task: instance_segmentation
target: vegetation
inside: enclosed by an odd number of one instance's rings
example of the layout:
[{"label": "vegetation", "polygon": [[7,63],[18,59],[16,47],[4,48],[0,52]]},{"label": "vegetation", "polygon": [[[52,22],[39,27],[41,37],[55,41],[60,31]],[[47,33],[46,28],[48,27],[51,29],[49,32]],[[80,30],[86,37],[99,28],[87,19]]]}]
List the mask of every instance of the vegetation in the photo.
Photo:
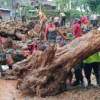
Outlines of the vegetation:
[{"label": "vegetation", "polygon": [[91,11],[100,13],[100,9],[99,11],[100,7],[100,0],[54,0],[54,1],[56,5],[60,4],[61,6],[65,6],[67,4],[71,1],[72,9],[75,9],[80,8],[80,10],[84,9],[85,10],[91,10]]}]

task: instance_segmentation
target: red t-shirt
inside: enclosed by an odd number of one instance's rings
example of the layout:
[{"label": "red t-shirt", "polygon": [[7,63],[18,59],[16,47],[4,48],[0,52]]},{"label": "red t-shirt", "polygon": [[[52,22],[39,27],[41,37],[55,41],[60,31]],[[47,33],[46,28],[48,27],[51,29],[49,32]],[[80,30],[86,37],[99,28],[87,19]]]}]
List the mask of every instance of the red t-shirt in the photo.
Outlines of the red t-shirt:
[{"label": "red t-shirt", "polygon": [[88,22],[88,21],[87,17],[82,17],[81,19],[82,23],[87,24]]},{"label": "red t-shirt", "polygon": [[47,37],[49,32],[51,31],[55,31],[56,27],[54,24],[49,24],[46,28],[46,37]]},{"label": "red t-shirt", "polygon": [[78,22],[74,24],[74,34],[76,38],[79,37],[83,36],[82,35],[82,32],[80,24]]}]

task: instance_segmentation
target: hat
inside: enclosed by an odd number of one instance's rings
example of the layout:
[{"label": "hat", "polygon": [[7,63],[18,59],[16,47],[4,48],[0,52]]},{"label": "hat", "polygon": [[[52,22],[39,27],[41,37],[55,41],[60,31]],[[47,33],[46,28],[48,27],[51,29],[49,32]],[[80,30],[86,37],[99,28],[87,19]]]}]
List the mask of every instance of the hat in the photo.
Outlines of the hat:
[{"label": "hat", "polygon": [[33,45],[33,41],[32,40],[28,40],[30,41],[27,41],[27,45]]},{"label": "hat", "polygon": [[12,54],[14,51],[14,49],[9,49],[7,52],[7,54]]},{"label": "hat", "polygon": [[50,19],[49,18],[48,23],[52,23],[53,21],[54,20]]},{"label": "hat", "polygon": [[62,41],[62,37],[61,36],[57,36],[56,38],[56,42],[58,42]]},{"label": "hat", "polygon": [[68,39],[74,39],[76,37],[72,34],[74,33],[68,33],[66,37]]}]

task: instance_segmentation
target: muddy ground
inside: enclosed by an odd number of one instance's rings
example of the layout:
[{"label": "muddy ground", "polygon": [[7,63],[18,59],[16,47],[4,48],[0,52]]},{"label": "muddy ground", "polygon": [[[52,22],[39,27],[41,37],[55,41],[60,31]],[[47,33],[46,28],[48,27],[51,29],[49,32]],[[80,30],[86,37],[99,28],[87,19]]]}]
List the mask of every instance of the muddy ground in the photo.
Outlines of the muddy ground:
[{"label": "muddy ground", "polygon": [[[87,87],[89,88],[85,87],[79,87],[71,88],[73,87],[68,87],[69,89],[65,92],[61,94],[54,96],[47,97],[43,98],[34,96],[34,94],[29,94],[24,91],[23,94],[21,91],[17,90],[16,89],[16,81],[6,80],[0,79],[0,100],[100,100],[100,87]],[[95,79],[93,78],[92,82],[95,84]]]}]

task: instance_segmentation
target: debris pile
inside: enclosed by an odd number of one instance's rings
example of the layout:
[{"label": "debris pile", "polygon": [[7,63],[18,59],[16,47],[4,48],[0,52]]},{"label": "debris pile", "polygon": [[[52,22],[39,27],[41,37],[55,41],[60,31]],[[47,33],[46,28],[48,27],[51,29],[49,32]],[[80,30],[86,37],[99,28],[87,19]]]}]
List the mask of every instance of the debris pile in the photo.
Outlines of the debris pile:
[{"label": "debris pile", "polygon": [[[40,25],[39,22],[31,22],[26,25],[21,22],[17,22],[11,21],[13,22],[5,22],[0,24],[0,35],[5,38],[11,37],[13,40],[20,40],[24,42],[30,39],[31,40],[38,39],[36,38],[44,39],[43,36],[45,32],[45,28],[44,26],[42,30],[39,34]],[[73,28],[71,27],[72,28],[62,27],[57,28],[64,34],[71,33],[73,33]]]}]

